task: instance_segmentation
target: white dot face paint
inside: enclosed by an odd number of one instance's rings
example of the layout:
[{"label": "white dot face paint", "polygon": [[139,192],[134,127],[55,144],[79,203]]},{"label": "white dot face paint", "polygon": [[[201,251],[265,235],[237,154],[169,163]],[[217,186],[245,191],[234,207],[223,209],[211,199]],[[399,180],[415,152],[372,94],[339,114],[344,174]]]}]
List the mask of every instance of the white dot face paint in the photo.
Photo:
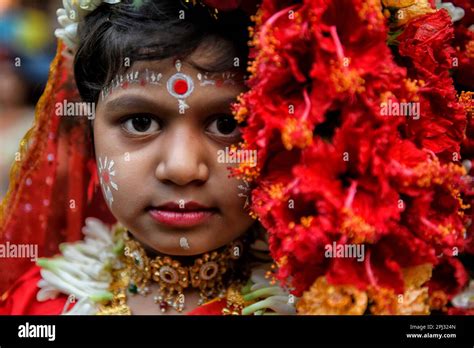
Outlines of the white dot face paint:
[{"label": "white dot face paint", "polygon": [[181,237],[180,240],[180,247],[187,250],[187,249],[191,249],[190,248],[187,238],[183,237]]},{"label": "white dot face paint", "polygon": [[112,189],[118,191],[118,185],[113,181],[113,177],[115,177],[114,161],[112,160],[108,161],[106,156],[103,160],[100,156],[98,160],[99,162],[99,178],[102,189],[107,202],[109,206],[112,206],[113,200],[113,193]]}]

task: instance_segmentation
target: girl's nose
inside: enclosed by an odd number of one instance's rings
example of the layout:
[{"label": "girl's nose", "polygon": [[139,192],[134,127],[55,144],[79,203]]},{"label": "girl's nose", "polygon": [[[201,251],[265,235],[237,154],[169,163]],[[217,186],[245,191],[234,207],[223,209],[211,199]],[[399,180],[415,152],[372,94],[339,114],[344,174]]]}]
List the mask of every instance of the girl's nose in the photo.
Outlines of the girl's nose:
[{"label": "girl's nose", "polygon": [[184,129],[176,130],[164,135],[163,143],[166,144],[166,148],[160,149],[162,158],[159,162],[155,172],[156,178],[164,183],[172,183],[180,186],[184,186],[190,184],[203,184],[209,179],[209,168],[206,162],[205,145],[203,139],[191,129]]}]

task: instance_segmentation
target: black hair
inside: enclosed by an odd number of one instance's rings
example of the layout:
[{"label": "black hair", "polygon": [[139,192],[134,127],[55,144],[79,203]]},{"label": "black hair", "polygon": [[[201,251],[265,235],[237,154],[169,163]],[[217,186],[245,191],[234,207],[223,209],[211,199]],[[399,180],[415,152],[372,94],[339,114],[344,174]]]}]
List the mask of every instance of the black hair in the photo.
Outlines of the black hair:
[{"label": "black hair", "polygon": [[[201,45],[205,45],[213,59],[207,66],[195,66],[199,69],[214,72],[219,72],[233,69],[236,56],[239,60],[239,68],[245,71],[247,64],[250,17],[240,10],[215,13],[210,8],[197,4],[186,4],[179,0],[122,0],[121,3],[111,5],[104,3],[88,15],[78,27],[79,44],[74,61],[74,71],[77,87],[83,100],[89,102],[97,102],[100,91],[118,74],[124,73],[135,61],[156,60],[174,57],[185,58]],[[124,63],[129,59],[129,67]]]}]

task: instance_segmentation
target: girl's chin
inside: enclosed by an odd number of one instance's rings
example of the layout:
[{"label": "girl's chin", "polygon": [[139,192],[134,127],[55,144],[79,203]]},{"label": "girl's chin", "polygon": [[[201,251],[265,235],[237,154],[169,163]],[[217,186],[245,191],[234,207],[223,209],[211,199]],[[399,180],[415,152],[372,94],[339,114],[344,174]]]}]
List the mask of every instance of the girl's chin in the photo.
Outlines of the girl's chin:
[{"label": "girl's chin", "polygon": [[158,254],[162,254],[170,256],[196,256],[213,250],[219,247],[214,248],[198,247],[190,247],[187,249],[174,245],[156,245],[152,248],[149,248]]},{"label": "girl's chin", "polygon": [[192,230],[182,231],[175,231],[163,230],[152,232],[151,236],[149,235],[140,239],[140,235],[136,235],[137,240],[146,246],[149,251],[172,256],[190,256],[197,255],[217,249],[223,245],[216,243],[217,239],[214,233],[209,234],[209,229],[207,229],[207,233],[201,230],[191,231]]}]

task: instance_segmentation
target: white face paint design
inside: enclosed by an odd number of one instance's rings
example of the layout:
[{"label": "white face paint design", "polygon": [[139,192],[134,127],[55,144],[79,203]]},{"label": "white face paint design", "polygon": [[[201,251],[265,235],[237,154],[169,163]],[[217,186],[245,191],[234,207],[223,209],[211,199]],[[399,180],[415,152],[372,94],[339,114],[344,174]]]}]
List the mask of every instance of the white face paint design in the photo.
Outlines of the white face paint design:
[{"label": "white face paint design", "polygon": [[178,100],[179,104],[179,109],[180,113],[184,113],[184,110],[188,109],[189,105],[186,103],[185,99],[190,96],[194,89],[194,82],[192,78],[188,75],[180,72],[181,70],[182,64],[180,60],[176,60],[175,65],[177,72],[169,78],[166,85],[169,93]]},{"label": "white face paint design", "polygon": [[250,185],[246,180],[242,180],[242,184],[240,184],[238,185],[238,189],[241,191],[243,191],[238,194],[238,198],[239,197],[245,198],[244,209],[248,207],[250,203],[250,192],[251,190]]},{"label": "white face paint design", "polygon": [[188,241],[185,237],[181,237],[180,240],[180,247],[184,249],[189,249],[190,247]]},{"label": "white face paint design", "polygon": [[[151,71],[147,69],[144,71],[130,71],[123,75],[118,75],[106,86],[101,91],[102,100],[109,96],[117,89],[126,89],[133,85],[139,85],[144,86],[148,84],[162,86],[164,78],[162,73]],[[175,60],[175,67],[176,71],[166,82],[166,86],[167,90],[172,96],[178,100],[178,108],[180,114],[184,114],[185,110],[190,107],[186,102],[186,98],[190,96],[195,89],[196,85],[193,78],[189,75],[181,72],[183,63],[179,60]],[[197,85],[202,86],[213,86],[220,87],[228,84],[235,85],[236,81],[234,79],[237,73],[229,72],[217,73],[206,72],[197,74]]]},{"label": "white face paint design", "polygon": [[112,188],[118,192],[118,187],[116,183],[111,178],[115,176],[114,161],[112,160],[108,161],[106,156],[104,160],[99,156],[99,176],[100,182],[104,195],[109,206],[111,206],[113,202],[113,194]]}]

